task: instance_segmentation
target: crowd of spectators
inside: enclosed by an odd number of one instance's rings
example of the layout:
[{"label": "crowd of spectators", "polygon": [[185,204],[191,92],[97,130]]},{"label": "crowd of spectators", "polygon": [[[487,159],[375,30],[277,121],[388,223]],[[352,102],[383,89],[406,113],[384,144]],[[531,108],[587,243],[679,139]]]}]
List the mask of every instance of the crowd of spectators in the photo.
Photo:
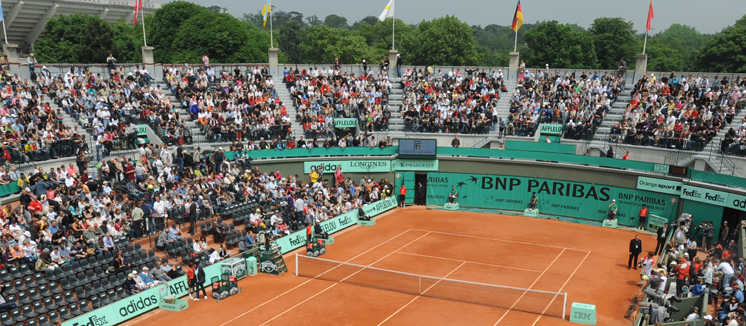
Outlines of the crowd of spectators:
[{"label": "crowd of spectators", "polygon": [[404,89],[404,99],[401,114],[405,121],[405,130],[419,132],[483,134],[495,129],[498,123],[498,118],[496,114],[496,105],[501,93],[505,91],[502,71],[488,71],[471,68],[463,72],[459,69],[452,70],[445,72],[440,69],[436,71],[431,67],[419,68],[406,68],[403,74],[402,81]]},{"label": "crowd of spectators", "polygon": [[[707,325],[742,325],[746,320],[746,304],[744,304],[744,259],[738,256],[738,240],[742,223],[731,229],[726,222],[721,227],[720,234],[715,234],[712,221],[703,221],[702,225],[696,226],[676,223],[669,228],[667,223],[658,233],[660,252],[650,252],[647,257],[641,260],[643,278],[650,277],[645,286],[666,294],[670,287],[669,280],[675,280],[676,294],[679,298],[702,296],[706,293],[710,294],[707,305],[713,305],[717,308],[707,316],[701,316],[698,309],[692,309],[685,320],[692,321],[704,318]],[[655,254],[660,254],[661,261],[665,256],[669,264],[668,266],[654,260]],[[671,241],[664,245],[660,245],[669,234],[671,234]]]},{"label": "crowd of spectators", "polygon": [[237,66],[232,70],[224,66],[217,72],[210,64],[198,67],[186,66],[181,68],[173,66],[164,68],[164,78],[172,92],[188,112],[189,117],[181,117],[177,110],[170,108],[154,112],[155,123],[161,125],[168,144],[189,143],[193,140],[186,123],[187,119],[195,122],[208,142],[226,142],[247,140],[259,142],[264,139],[274,139],[285,140],[292,134],[290,117],[286,106],[279,98],[276,92],[273,77],[269,76],[266,68],[252,67],[243,71]]},{"label": "crowd of spectators", "polygon": [[357,118],[360,131],[367,132],[388,130],[388,122],[390,118],[389,96],[391,91],[391,84],[387,74],[383,71],[376,73],[370,68],[361,75],[340,71],[341,67],[338,63],[333,66],[327,67],[291,70],[286,67],[283,73],[283,79],[293,101],[296,112],[296,121],[302,124],[304,133],[306,138],[326,137],[330,138],[335,136],[335,119],[344,118]]},{"label": "crowd of spectators", "polygon": [[[621,120],[611,128],[610,137],[612,141],[626,144],[690,150],[700,150],[731,122],[733,118],[742,107],[742,101],[746,87],[746,80],[737,79],[730,81],[726,78],[710,80],[706,75],[677,76],[674,71],[667,75],[657,76],[653,73],[644,76],[635,83],[632,90],[632,99],[625,109]],[[729,139],[722,144],[722,151],[738,152],[742,136],[738,137],[739,131],[731,130]]]}]

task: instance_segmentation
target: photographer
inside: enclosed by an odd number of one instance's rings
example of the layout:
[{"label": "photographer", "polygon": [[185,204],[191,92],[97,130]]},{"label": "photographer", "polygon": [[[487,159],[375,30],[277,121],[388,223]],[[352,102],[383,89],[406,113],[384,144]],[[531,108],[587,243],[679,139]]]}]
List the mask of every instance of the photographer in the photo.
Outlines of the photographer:
[{"label": "photographer", "polygon": [[707,252],[710,248],[710,243],[714,234],[714,228],[711,221],[704,221],[703,220],[702,225],[698,226],[698,229],[700,229],[702,233],[702,237],[701,248],[703,252]]}]

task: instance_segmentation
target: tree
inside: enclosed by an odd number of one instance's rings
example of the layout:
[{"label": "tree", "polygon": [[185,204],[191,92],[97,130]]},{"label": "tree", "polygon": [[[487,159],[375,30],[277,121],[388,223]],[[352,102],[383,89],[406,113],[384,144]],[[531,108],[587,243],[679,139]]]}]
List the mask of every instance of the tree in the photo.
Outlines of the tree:
[{"label": "tree", "polygon": [[409,63],[417,65],[477,65],[482,59],[477,50],[476,44],[471,27],[454,16],[448,16],[430,21],[422,21],[416,30],[411,33],[405,42],[399,46],[405,55],[404,59]]},{"label": "tree", "polygon": [[602,17],[595,19],[589,30],[592,36],[599,67],[606,69],[616,69],[621,58],[625,58],[629,63],[634,63],[635,54],[642,50],[642,45],[635,36],[635,32],[631,21],[626,21],[621,18],[616,18]]},{"label": "tree", "polygon": [[306,25],[309,26],[313,27],[314,26],[322,26],[323,24],[323,22],[315,15],[311,15],[313,16],[305,17]]},{"label": "tree", "polygon": [[[142,55],[141,46],[144,44],[143,41],[142,27],[138,24],[138,26],[134,26],[123,19],[120,19],[117,23],[111,26],[114,36],[112,40],[112,52],[117,60],[118,63],[129,63],[142,62]],[[147,26],[152,20],[153,15],[150,15],[145,17]]]},{"label": "tree", "polygon": [[686,71],[686,53],[673,48],[662,42],[656,38],[649,38],[646,52],[648,55],[647,69],[653,71]]},{"label": "tree", "polygon": [[360,26],[365,25],[375,26],[379,21],[377,17],[373,16],[366,16],[366,17],[354,23],[351,27],[352,30],[356,30],[360,28]]},{"label": "tree", "polygon": [[[374,27],[374,32],[372,41],[372,45],[378,54],[382,55],[386,54],[392,45],[392,18],[387,18],[383,21],[379,21]],[[395,43],[400,45],[406,43],[413,30],[410,26],[405,23],[400,19],[396,19],[395,34]]]},{"label": "tree", "polygon": [[[174,62],[172,47],[175,39],[183,24],[191,18],[204,13],[212,13],[204,7],[185,1],[175,1],[166,3],[160,8],[156,10],[151,24],[146,25],[147,29],[148,37],[150,41],[149,45],[154,46],[154,60],[157,62]],[[198,32],[193,36],[198,37],[204,37],[203,32]]]},{"label": "tree", "polygon": [[735,25],[727,27],[720,32],[714,35],[697,54],[695,64],[697,68],[703,71],[724,72],[746,72],[746,14],[742,18],[736,21]]},{"label": "tree", "polygon": [[664,31],[649,38],[648,47],[650,46],[650,40],[655,39],[661,42],[660,44],[679,52],[684,61],[684,65],[676,69],[680,71],[685,71],[694,69],[694,62],[696,53],[713,37],[709,34],[702,34],[693,27],[679,24],[673,24]]},{"label": "tree", "polygon": [[38,57],[38,61],[44,62],[79,63],[103,63],[110,52],[113,52],[113,44],[114,34],[110,24],[104,20],[94,16],[77,13],[69,16],[61,16],[56,19],[49,19],[44,29],[46,36],[36,42],[35,47]]},{"label": "tree", "polygon": [[207,11],[208,10],[214,13],[226,13],[228,9],[223,7],[217,6],[209,6],[211,7],[207,7]]},{"label": "tree", "polygon": [[267,62],[268,55],[266,50],[269,46],[269,34],[246,22],[243,22],[228,14],[218,14],[208,11],[202,11],[186,21],[175,36],[172,47],[170,49],[172,62],[200,63],[202,55],[207,55],[214,63],[225,62]]},{"label": "tree", "polygon": [[354,31],[357,33],[361,36],[365,38],[368,45],[372,45],[375,38],[375,28],[371,25],[366,24],[362,24]]},{"label": "tree", "polygon": [[348,24],[347,19],[346,17],[339,16],[335,14],[329,14],[324,20],[324,25],[333,28],[347,29],[348,28]]},{"label": "tree", "polygon": [[592,37],[587,31],[580,32],[576,31],[569,25],[561,24],[556,21],[543,21],[534,28],[526,32],[524,36],[527,44],[520,51],[525,61],[528,66],[537,66],[542,67],[548,63],[550,67],[567,68],[596,68],[598,65]]},{"label": "tree", "polygon": [[374,57],[373,53],[363,37],[356,33],[342,29],[336,29],[326,26],[320,26],[316,27],[310,27],[303,29],[302,34],[304,40],[300,47],[305,63],[314,64],[333,63],[335,58],[339,58],[341,63],[358,63],[365,59],[370,62]]},{"label": "tree", "polygon": [[281,50],[285,54],[288,63],[294,63],[296,64],[303,63],[301,50],[300,46],[303,42],[302,31],[303,25],[299,22],[295,20],[291,20],[280,29],[280,37],[278,42]]},{"label": "tree", "polygon": [[[487,66],[507,66],[509,61],[509,52],[514,51],[515,37],[515,32],[508,26],[502,26],[491,24],[483,28],[480,26],[472,26],[473,33],[475,37],[479,50],[483,55],[483,59],[480,65]],[[525,44],[524,34],[535,26],[532,24],[524,24],[518,33],[518,37],[517,44],[521,45]]]}]

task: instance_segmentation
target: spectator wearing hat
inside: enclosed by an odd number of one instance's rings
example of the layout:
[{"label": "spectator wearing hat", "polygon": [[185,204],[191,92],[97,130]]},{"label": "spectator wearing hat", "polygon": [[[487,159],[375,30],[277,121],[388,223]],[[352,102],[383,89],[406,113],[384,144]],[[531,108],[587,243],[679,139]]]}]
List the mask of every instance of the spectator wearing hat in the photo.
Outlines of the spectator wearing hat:
[{"label": "spectator wearing hat", "polygon": [[608,208],[608,212],[607,217],[608,220],[615,220],[618,211],[618,207],[615,199],[612,199],[612,201]]},{"label": "spectator wearing hat", "polygon": [[148,267],[146,266],[147,267],[143,267],[141,272],[139,275],[139,277],[144,284],[144,288],[146,289],[151,288],[157,285],[158,283],[150,273]]}]

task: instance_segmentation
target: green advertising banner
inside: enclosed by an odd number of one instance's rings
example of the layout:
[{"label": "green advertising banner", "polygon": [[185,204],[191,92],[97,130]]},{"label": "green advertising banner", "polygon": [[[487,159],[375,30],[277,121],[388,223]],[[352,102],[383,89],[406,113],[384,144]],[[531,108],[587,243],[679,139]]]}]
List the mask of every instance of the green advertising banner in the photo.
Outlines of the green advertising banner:
[{"label": "green advertising banner", "polygon": [[[357,210],[354,210],[320,223],[323,230],[329,234],[333,234],[353,225],[357,225],[357,218],[358,214]],[[279,245],[283,254],[305,245],[306,237],[305,230],[301,230],[281,238],[277,239],[274,243]],[[371,217],[378,215],[397,206],[395,197],[390,197],[383,200],[378,201],[363,207],[364,212]]]},{"label": "green advertising banner", "polygon": [[511,141],[505,141],[505,150],[514,150],[525,151],[540,152],[553,153],[568,154],[575,155],[576,149],[576,145],[572,145],[556,143],[545,143],[542,138],[539,142]]},{"label": "green advertising banner", "polygon": [[650,191],[669,194],[676,195],[680,195],[683,184],[682,182],[666,180],[638,176],[637,189]]},{"label": "green advertising banner", "polygon": [[689,185],[683,185],[681,193],[681,199],[691,200],[718,206],[727,206],[726,203],[729,194],[724,192],[703,188],[693,186]]},{"label": "green advertising banner", "polygon": [[355,128],[357,125],[357,119],[355,118],[337,118],[334,120],[335,126],[335,128]]},{"label": "green advertising banner", "polygon": [[342,172],[364,172],[366,173],[371,172],[373,173],[378,172],[380,173],[391,172],[391,161],[385,160],[357,160],[353,161],[318,161],[304,162],[304,173],[309,174],[312,168],[318,170],[323,168],[324,174],[333,174],[337,167],[341,166]]},{"label": "green advertising banner", "polygon": [[147,125],[137,125],[137,136],[147,136]]},{"label": "green advertising banner", "polygon": [[403,159],[396,159],[393,163],[393,170],[400,171],[438,171],[439,166],[439,162],[437,159],[433,160]]},{"label": "green advertising banner", "polygon": [[[119,324],[153,309],[158,308],[161,302],[160,289],[167,284],[162,284],[153,288],[134,295],[97,309],[72,319],[63,322],[62,326],[106,326]],[[169,294],[178,298],[186,296],[188,293],[187,277],[183,276],[174,279],[168,282]],[[206,287],[210,287],[211,277],[219,276],[220,270],[220,264],[214,264],[204,268],[206,279]]]},{"label": "green advertising banner", "polygon": [[620,225],[639,225],[639,211],[643,203],[647,205],[649,212],[670,220],[675,214],[678,197],[659,193],[594,184],[555,180],[505,176],[474,174],[440,173],[429,172],[428,176],[427,189],[427,205],[443,206],[447,201],[450,190],[455,186],[458,193],[458,203],[463,207],[472,207],[521,211],[528,207],[528,203],[533,192],[536,192],[539,199],[538,207],[541,214],[551,214],[600,221],[606,218],[611,199],[616,199],[618,206],[617,218]]},{"label": "green advertising banner", "polygon": [[728,194],[728,199],[725,206],[726,207],[738,210],[745,211],[746,211],[746,196],[742,196],[737,194],[733,194],[732,193]]},{"label": "green advertising banner", "polygon": [[550,124],[542,123],[540,126],[540,134],[543,135],[560,135],[562,134],[563,126],[562,124]]},{"label": "green advertising banner", "polygon": [[668,222],[668,220],[667,219],[653,214],[649,214],[646,221],[647,224],[646,224],[645,228],[650,231],[656,231],[660,228],[664,226],[664,224]]}]

